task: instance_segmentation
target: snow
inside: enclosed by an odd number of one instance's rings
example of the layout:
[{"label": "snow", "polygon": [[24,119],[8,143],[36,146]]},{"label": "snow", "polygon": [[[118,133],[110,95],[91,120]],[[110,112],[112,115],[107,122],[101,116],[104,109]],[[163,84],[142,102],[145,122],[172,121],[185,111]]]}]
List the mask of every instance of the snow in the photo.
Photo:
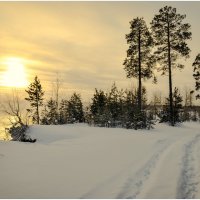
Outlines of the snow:
[{"label": "snow", "polygon": [[157,124],[154,130],[130,130],[118,128],[103,128],[91,127],[85,124],[61,125],[54,126],[36,125],[30,127],[29,132],[32,138],[37,138],[37,143],[25,143],[0,141],[0,197],[3,198],[200,198],[200,123],[183,123],[178,127],[170,127],[164,124]]}]

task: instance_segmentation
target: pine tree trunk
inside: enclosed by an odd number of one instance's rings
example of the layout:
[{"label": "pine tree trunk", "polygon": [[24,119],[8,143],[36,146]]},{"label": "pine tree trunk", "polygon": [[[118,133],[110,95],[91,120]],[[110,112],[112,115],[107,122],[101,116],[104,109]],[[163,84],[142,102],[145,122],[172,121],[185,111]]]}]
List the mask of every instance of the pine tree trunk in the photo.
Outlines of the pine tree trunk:
[{"label": "pine tree trunk", "polygon": [[36,110],[37,114],[37,123],[38,125],[40,120],[39,115],[39,107],[37,103],[37,112]]},{"label": "pine tree trunk", "polygon": [[[56,111],[58,114],[59,100],[59,90],[60,84],[59,86],[60,82],[59,84],[58,74],[57,73],[56,86]],[[58,116],[56,116],[56,120],[58,121]]]},{"label": "pine tree trunk", "polygon": [[138,88],[138,102],[139,112],[141,112],[142,108],[142,93],[141,95],[142,91],[142,87],[141,76],[141,34],[139,29],[138,42],[138,65],[139,69],[137,70],[139,70],[139,74],[138,81],[139,81]]},{"label": "pine tree trunk", "polygon": [[37,123],[38,125],[40,121],[39,116],[39,100],[38,89],[36,89],[37,95],[36,93],[37,100],[36,114],[37,112],[36,116],[37,114]]},{"label": "pine tree trunk", "polygon": [[168,30],[166,31],[168,31],[167,35],[168,39],[167,37],[168,41],[168,62],[169,78],[169,92],[170,108],[170,122],[173,127],[174,125],[174,120],[173,105],[172,89],[172,81],[171,66],[171,53],[170,40],[170,36],[169,23],[168,14],[167,16]]}]

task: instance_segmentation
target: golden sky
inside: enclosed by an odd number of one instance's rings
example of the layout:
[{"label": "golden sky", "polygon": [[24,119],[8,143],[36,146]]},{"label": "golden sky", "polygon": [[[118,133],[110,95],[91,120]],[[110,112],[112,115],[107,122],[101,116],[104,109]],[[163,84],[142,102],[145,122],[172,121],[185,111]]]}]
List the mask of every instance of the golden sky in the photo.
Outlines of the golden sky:
[{"label": "golden sky", "polygon": [[[189,43],[191,50],[191,57],[185,63],[185,69],[181,72],[177,70],[173,72],[174,87],[177,86],[182,90],[186,87],[194,88],[194,80],[192,76],[192,64],[197,54],[200,53],[200,28],[199,24],[200,16],[200,2],[0,2],[0,84],[2,81],[6,70],[5,60],[11,58],[18,58],[25,67],[25,71],[28,81],[31,81],[36,74],[46,89],[51,86],[56,77],[56,73],[58,73],[63,83],[63,87],[66,93],[70,94],[74,91],[80,92],[87,102],[93,93],[95,88],[106,90],[110,88],[114,80],[118,86],[122,88],[129,88],[132,80],[126,79],[126,75],[122,64],[126,56],[126,51],[128,47],[125,38],[125,34],[129,33],[129,21],[137,17],[144,17],[148,25],[155,14],[157,14],[160,8],[166,5],[170,5],[177,8],[178,13],[187,15],[185,22],[189,22],[192,27],[192,39]],[[161,91],[167,94],[168,90],[168,86],[167,77],[161,77],[158,72],[158,85],[153,85],[151,80],[145,83],[150,94],[156,91]]]}]

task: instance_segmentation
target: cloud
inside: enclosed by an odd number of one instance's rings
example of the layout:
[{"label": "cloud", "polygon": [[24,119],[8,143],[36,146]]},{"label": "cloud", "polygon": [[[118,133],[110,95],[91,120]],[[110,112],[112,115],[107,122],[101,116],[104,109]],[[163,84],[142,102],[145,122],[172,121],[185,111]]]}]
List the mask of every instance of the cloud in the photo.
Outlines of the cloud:
[{"label": "cloud", "polygon": [[[1,40],[0,45],[1,53],[0,58],[9,57],[20,57],[26,60],[26,67],[30,82],[36,74],[37,74],[47,87],[51,87],[51,83],[55,79],[57,71],[61,75],[66,89],[71,92],[73,90],[84,91],[84,98],[90,96],[95,87],[105,89],[110,87],[113,81],[116,81],[119,87],[127,87],[132,80],[127,79],[122,64],[126,56],[126,51],[128,47],[126,43],[125,36],[129,31],[129,21],[136,17],[144,17],[148,25],[152,18],[166,2],[0,2],[0,34]],[[198,23],[199,14],[198,10],[200,2],[170,2],[169,4],[177,8],[180,13],[187,14],[187,19],[192,26],[193,40],[189,43],[192,50],[191,58],[186,63],[186,67],[180,74],[177,70],[174,80],[174,85],[181,86],[187,84],[192,84],[193,78],[188,76],[191,72],[191,64],[199,50],[198,44],[200,43],[199,35],[200,31]],[[160,77],[160,81],[159,86],[153,86],[150,80],[144,84],[152,91],[160,89],[164,91],[168,92],[168,84],[167,79]],[[0,65],[0,74],[4,69]],[[138,82],[134,81],[135,85]]]}]

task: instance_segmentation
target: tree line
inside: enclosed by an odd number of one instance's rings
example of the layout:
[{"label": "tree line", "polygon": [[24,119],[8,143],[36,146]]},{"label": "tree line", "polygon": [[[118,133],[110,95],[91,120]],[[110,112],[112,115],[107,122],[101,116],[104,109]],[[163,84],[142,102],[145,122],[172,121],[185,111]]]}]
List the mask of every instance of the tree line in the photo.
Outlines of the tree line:
[{"label": "tree line", "polygon": [[[168,75],[169,79],[169,97],[166,99],[167,103],[165,110],[165,121],[168,121],[173,127],[177,121],[177,113],[175,101],[174,99],[178,98],[178,89],[175,87],[173,92],[172,70],[177,69],[183,69],[184,65],[176,61],[180,58],[189,58],[190,49],[188,46],[187,41],[191,39],[192,34],[190,30],[191,27],[189,23],[184,23],[186,15],[178,14],[176,8],[172,8],[171,6],[166,6],[160,9],[158,14],[156,14],[150,24],[150,30],[148,27],[144,19],[138,17],[130,21],[130,33],[126,34],[126,39],[129,46],[126,57],[123,63],[127,78],[134,78],[138,79],[138,87],[136,91],[132,91],[130,96],[134,97],[134,104],[132,101],[132,108],[134,108],[134,117],[137,116],[137,120],[141,125],[141,120],[149,117],[145,111],[144,95],[142,81],[152,78],[154,83],[157,83],[157,79],[155,75],[155,70],[162,72],[162,75]],[[98,121],[97,118],[101,119],[104,114],[108,120],[108,121],[119,120],[117,116],[123,116],[124,113],[120,113],[122,108],[116,106],[116,103],[112,104],[112,99],[117,98],[115,93],[118,92],[115,86],[113,86],[109,95],[100,90],[96,92],[93,98],[93,103],[91,106],[91,113],[94,118],[94,122]],[[195,90],[199,92],[200,86],[200,54],[198,54],[193,64],[194,70],[194,76],[196,83]],[[73,104],[69,101],[62,101],[62,107],[68,110],[68,120],[73,122],[72,118],[77,114],[69,114]],[[47,108],[52,109],[51,107],[55,106],[55,102],[51,99],[48,103]],[[79,101],[80,107],[81,109],[80,97],[74,94],[73,99]],[[99,108],[94,108],[95,101],[99,103]],[[129,98],[127,90],[125,93],[126,98]],[[198,100],[200,98],[199,93],[195,96]],[[120,102],[124,102],[124,98],[121,97]],[[128,105],[120,105],[124,108]],[[60,118],[57,122],[63,121]],[[109,104],[111,109],[107,109]],[[106,99],[108,103],[105,103]],[[100,108],[100,111],[96,111]],[[128,118],[125,115],[124,118]],[[98,112],[98,117],[96,116]],[[47,110],[43,112],[47,112]]]},{"label": "tree line", "polygon": [[[138,87],[132,90],[119,90],[115,84],[112,85],[110,92],[95,89],[92,101],[88,107],[84,110],[80,94],[74,93],[70,99],[61,99],[59,103],[58,93],[59,89],[59,83],[57,80],[56,99],[51,98],[44,104],[44,92],[37,75],[26,91],[29,96],[25,99],[30,102],[30,109],[27,110],[29,115],[32,119],[33,123],[42,124],[64,124],[78,122],[85,122],[100,126],[115,127],[117,126],[136,129],[151,128],[158,116],[160,122],[167,122],[172,126],[185,120],[197,119],[198,112],[195,110],[191,110],[191,106],[182,106],[183,99],[177,87],[173,87],[172,71],[175,69],[183,69],[184,65],[177,61],[181,58],[188,58],[191,51],[186,42],[192,38],[191,25],[184,22],[186,15],[178,14],[176,9],[170,6],[166,6],[160,10],[153,18],[149,28],[143,18],[137,17],[130,21],[130,32],[125,35],[128,46],[127,55],[123,63],[127,78],[136,78],[138,82]],[[149,79],[153,79],[153,83],[157,84],[156,71],[161,73],[169,77],[168,85],[169,89],[169,96],[165,99],[165,103],[159,107],[151,104],[147,105],[147,93],[146,89],[143,85],[143,81]],[[193,69],[193,75],[195,83],[195,89],[190,91],[186,98],[191,98],[195,93],[196,99],[200,99],[200,52],[192,63]],[[190,117],[195,114],[196,117]]]},{"label": "tree line", "polygon": [[[102,127],[119,127],[135,129],[148,129],[152,128],[156,121],[163,122],[170,122],[170,99],[166,98],[162,100],[161,96],[155,94],[150,103],[148,103],[146,87],[142,86],[141,97],[142,111],[138,106],[138,101],[139,97],[137,87],[131,90],[125,89],[118,89],[115,83],[111,86],[110,92],[106,92],[102,90],[95,89],[95,92],[88,106],[84,106],[82,102],[81,95],[74,92],[69,99],[61,99],[61,100],[57,107],[56,99],[51,98],[44,103],[43,95],[44,95],[41,84],[37,76],[33,79],[35,84],[30,84],[29,88],[26,91],[29,96],[26,100],[30,101],[31,109],[28,109],[29,115],[32,119],[33,123],[49,125],[65,124],[85,122],[91,125]],[[185,121],[198,121],[200,117],[200,108],[193,105],[194,96],[194,92],[186,90],[185,97],[181,96],[179,89],[175,87],[172,98],[173,102],[174,122],[179,123]],[[34,91],[35,98],[29,98],[33,95],[32,91]],[[38,105],[42,108],[38,109]],[[185,104],[182,104],[184,100]],[[40,110],[41,113],[37,112]]]}]

